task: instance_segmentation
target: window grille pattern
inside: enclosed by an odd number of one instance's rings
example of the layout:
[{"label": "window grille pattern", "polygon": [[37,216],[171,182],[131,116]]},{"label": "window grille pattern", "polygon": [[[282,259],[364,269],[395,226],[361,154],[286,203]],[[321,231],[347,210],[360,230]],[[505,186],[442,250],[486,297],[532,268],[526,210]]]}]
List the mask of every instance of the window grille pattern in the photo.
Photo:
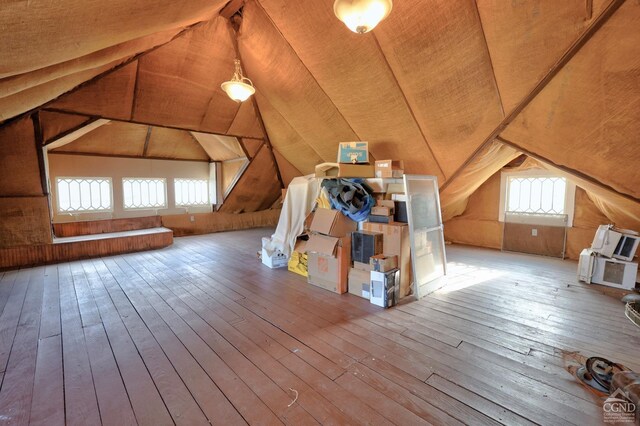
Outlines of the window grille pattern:
[{"label": "window grille pattern", "polygon": [[58,211],[62,213],[96,212],[112,210],[112,203],[111,178],[93,178],[57,178],[56,182],[57,190]]},{"label": "window grille pattern", "polygon": [[565,213],[566,179],[559,177],[510,177],[508,181],[506,211],[510,213],[516,213],[542,215],[561,215]]},{"label": "window grille pattern", "polygon": [[176,206],[197,206],[209,204],[209,197],[208,182],[207,180],[187,179],[175,179],[174,183],[175,185],[175,202]]},{"label": "window grille pattern", "polygon": [[166,197],[166,183],[165,179],[155,178],[123,178],[123,187],[124,209],[142,209],[147,208],[152,209],[167,208]]}]

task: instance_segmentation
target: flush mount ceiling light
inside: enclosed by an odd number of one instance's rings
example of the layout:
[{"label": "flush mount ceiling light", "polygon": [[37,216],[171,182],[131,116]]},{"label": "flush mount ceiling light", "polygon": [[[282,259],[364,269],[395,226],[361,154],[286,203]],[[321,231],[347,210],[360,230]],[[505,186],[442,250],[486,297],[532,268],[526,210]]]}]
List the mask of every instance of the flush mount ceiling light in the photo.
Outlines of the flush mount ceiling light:
[{"label": "flush mount ceiling light", "polygon": [[367,33],[388,16],[391,11],[393,3],[392,0],[336,0],[334,3],[334,14],[352,31],[361,34]]},{"label": "flush mount ceiling light", "polygon": [[235,66],[235,70],[232,79],[221,84],[221,87],[231,99],[237,102],[242,102],[246,100],[255,93],[255,89],[251,80],[243,76],[240,60],[235,58],[234,62]]}]

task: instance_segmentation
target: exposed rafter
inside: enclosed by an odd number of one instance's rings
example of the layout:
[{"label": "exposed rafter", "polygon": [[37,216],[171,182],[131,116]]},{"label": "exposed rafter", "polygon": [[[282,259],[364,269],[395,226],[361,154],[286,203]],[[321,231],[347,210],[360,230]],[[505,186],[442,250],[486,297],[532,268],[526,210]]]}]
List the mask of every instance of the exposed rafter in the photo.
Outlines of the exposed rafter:
[{"label": "exposed rafter", "polygon": [[[75,129],[75,130],[71,132],[66,134],[62,137],[56,139],[46,144],[45,147],[47,151],[50,151],[68,144],[76,140],[90,132],[110,122],[110,120],[104,119],[96,119]],[[38,115],[37,113],[33,115]]]}]

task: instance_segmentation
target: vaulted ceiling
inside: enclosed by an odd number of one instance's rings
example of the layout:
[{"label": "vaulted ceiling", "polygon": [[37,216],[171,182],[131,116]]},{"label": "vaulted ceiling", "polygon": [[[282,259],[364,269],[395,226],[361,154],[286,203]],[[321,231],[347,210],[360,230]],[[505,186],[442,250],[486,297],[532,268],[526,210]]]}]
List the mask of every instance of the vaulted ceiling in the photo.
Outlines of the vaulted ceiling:
[{"label": "vaulted ceiling", "polygon": [[[7,51],[0,60],[0,120],[9,119],[45,105],[42,114],[58,114],[48,127],[70,128],[83,125],[80,117],[96,117],[199,133],[232,136],[261,141],[266,138],[274,150],[271,159],[301,173],[310,173],[318,162],[335,160],[338,141],[368,140],[373,158],[404,159],[407,172],[438,175],[445,204],[457,202],[521,151],[598,184],[615,196],[638,203],[640,196],[640,3],[633,0],[522,0],[509,2],[494,0],[396,0],[392,14],[371,33],[356,36],[333,16],[332,0],[165,1],[109,2],[89,6],[78,0],[64,0],[55,4],[44,2],[12,3],[0,11],[2,49]],[[219,84],[231,76],[236,44],[246,72],[257,88],[256,102],[234,103],[220,90]],[[229,17],[237,10],[242,18],[237,37]]]}]

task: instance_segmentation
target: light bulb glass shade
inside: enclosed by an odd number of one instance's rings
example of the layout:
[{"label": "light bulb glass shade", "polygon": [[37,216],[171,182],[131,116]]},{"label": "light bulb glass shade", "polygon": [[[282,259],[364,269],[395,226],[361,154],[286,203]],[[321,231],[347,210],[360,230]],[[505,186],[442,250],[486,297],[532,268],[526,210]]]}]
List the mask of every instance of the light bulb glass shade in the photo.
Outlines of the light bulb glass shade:
[{"label": "light bulb glass shade", "polygon": [[388,16],[391,11],[393,3],[392,0],[336,0],[334,3],[334,14],[352,31],[361,34],[369,32],[384,19]]},{"label": "light bulb glass shade", "polygon": [[227,94],[231,99],[238,102],[242,102],[246,100],[255,93],[255,89],[252,85],[242,82],[244,81],[231,80],[221,84],[221,87]]}]

